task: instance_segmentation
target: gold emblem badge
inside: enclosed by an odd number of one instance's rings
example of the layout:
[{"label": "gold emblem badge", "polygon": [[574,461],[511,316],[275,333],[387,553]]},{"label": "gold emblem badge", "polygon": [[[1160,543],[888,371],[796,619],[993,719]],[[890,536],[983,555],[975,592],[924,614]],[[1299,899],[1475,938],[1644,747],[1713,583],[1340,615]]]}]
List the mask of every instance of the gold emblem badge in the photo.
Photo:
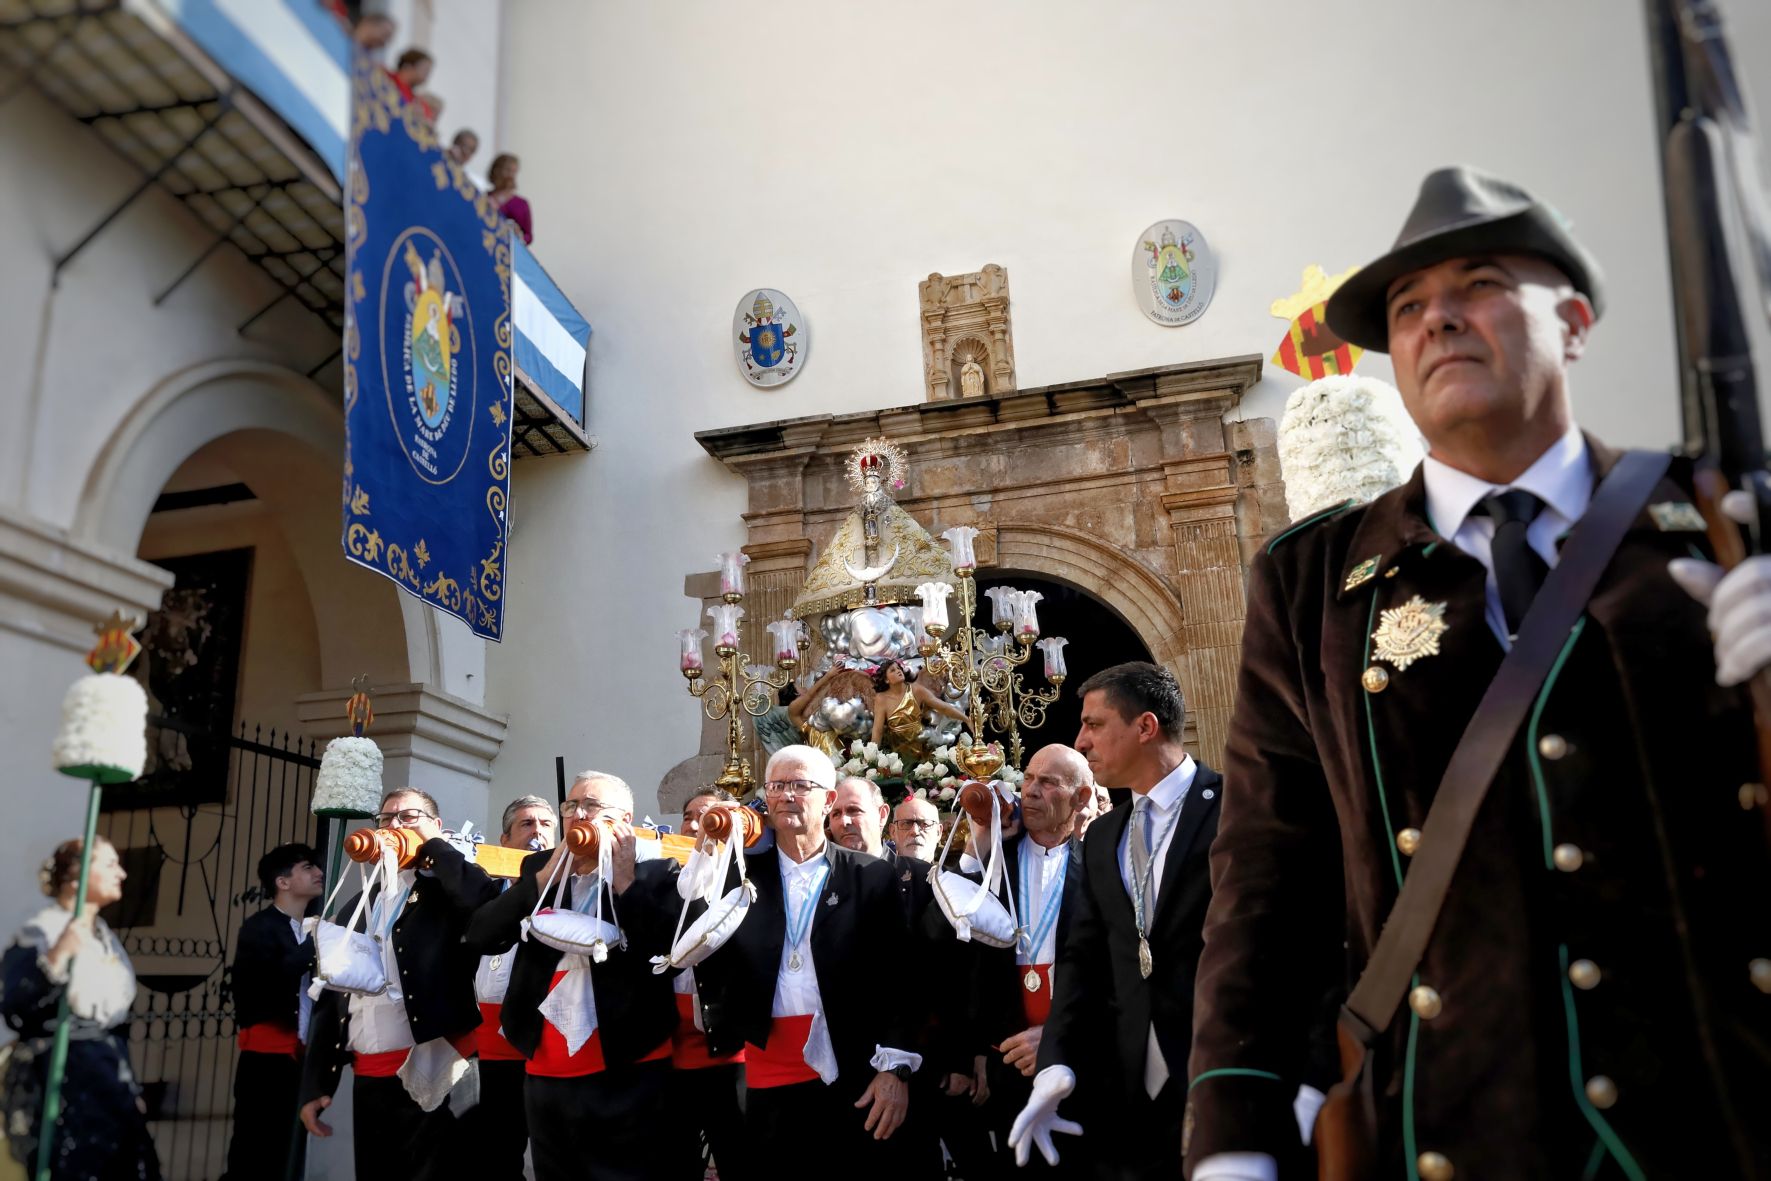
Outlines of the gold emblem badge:
[{"label": "gold emblem badge", "polygon": [[1706,532],[1706,525],[1699,511],[1688,502],[1663,502],[1649,505],[1647,511],[1659,530],[1671,532],[1681,531],[1696,532]]},{"label": "gold emblem badge", "polygon": [[1348,575],[1344,584],[1343,591],[1350,591],[1370,580],[1374,577],[1381,558],[1381,554],[1367,559],[1352,569]]},{"label": "gold emblem badge", "polygon": [[1401,606],[1381,611],[1379,625],[1372,635],[1376,658],[1390,662],[1399,670],[1404,670],[1414,661],[1440,653],[1439,638],[1450,628],[1443,619],[1448,603],[1428,603],[1417,594]]}]

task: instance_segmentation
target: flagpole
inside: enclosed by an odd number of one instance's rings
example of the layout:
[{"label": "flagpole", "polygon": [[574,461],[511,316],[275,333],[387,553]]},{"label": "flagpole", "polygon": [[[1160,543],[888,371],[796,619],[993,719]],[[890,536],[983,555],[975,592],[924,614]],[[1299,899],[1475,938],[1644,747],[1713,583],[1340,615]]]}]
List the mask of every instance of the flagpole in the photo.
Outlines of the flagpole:
[{"label": "flagpole", "polygon": [[[70,1002],[75,958],[70,956],[67,962],[68,979],[61,992],[55,1035],[46,1085],[43,1117],[40,1125],[36,1181],[50,1181],[58,1121],[61,1113],[61,1091],[64,1079],[70,1036]],[[102,789],[100,780],[95,778],[90,781],[88,806],[71,923],[79,921],[86,904],[92,850],[95,839]]]}]

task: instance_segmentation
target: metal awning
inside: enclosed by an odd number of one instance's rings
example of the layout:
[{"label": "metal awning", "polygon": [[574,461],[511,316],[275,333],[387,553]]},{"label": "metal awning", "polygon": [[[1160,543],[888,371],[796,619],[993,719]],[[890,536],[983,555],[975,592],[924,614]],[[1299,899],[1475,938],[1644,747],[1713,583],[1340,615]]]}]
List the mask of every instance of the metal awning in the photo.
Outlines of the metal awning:
[{"label": "metal awning", "polygon": [[0,0],[0,62],[9,68],[0,93],[32,84],[71,116],[90,127],[141,174],[138,187],[54,261],[58,274],[117,216],[152,186],[178,197],[214,233],[214,239],[156,294],[154,304],[162,303],[217,249],[230,244],[269,274],[282,290],[276,300],[243,319],[242,330],[283,300],[292,298],[342,334],[345,255],[341,189],[325,163],[275,114],[222,69],[151,5],[102,0]]},{"label": "metal awning", "polygon": [[[345,319],[346,231],[340,198],[349,120],[349,38],[316,0],[0,0],[0,99],[32,84],[74,118],[90,127],[139,171],[138,185],[54,262],[57,274],[135,200],[155,186],[181,199],[213,232],[213,239],[153,299],[158,307],[218,249],[230,244],[272,277],[281,293],[238,323],[241,331],[291,297],[342,335]],[[591,327],[514,234],[512,308],[515,371],[512,452],[517,457],[588,451],[595,443],[585,430],[584,376]],[[318,372],[338,356],[336,351],[309,372]]]}]

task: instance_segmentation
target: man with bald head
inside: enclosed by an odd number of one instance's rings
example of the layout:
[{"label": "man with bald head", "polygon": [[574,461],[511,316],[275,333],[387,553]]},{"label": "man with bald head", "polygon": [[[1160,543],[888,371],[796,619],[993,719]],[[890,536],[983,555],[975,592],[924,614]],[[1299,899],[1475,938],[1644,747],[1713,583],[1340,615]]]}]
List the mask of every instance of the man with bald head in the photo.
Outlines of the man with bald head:
[{"label": "man with bald head", "polygon": [[[1086,758],[1070,746],[1054,743],[1042,747],[1029,758],[1021,791],[1022,836],[1005,844],[1002,895],[1013,892],[1017,914],[1028,937],[1017,949],[984,952],[982,1014],[1001,1058],[991,1069],[992,1122],[1005,1155],[1008,1130],[1026,1102],[1053,996],[1053,966],[1067,929],[1068,909],[1064,902],[1066,881],[1074,862],[1078,803],[1094,788],[1094,778]],[[1081,1146],[1063,1155],[1060,1174],[1081,1170],[1087,1148]],[[1049,1169],[1036,1155],[1033,1168]]]},{"label": "man with bald head", "polygon": [[[677,1008],[669,975],[654,974],[650,957],[668,954],[681,904],[676,889],[677,862],[668,858],[640,859],[632,826],[633,793],[624,780],[602,771],[579,772],[561,810],[561,836],[556,846],[530,853],[510,889],[475,913],[465,942],[481,955],[515,953],[499,1018],[505,1038],[526,1057],[524,1098],[537,1181],[584,1176],[587,1161],[596,1161],[595,1177],[634,1179],[694,1174],[693,1145],[673,1132],[667,1097]],[[602,959],[587,945],[585,954],[564,952],[523,928],[537,908],[600,917],[619,928],[620,938],[607,938]],[[573,822],[595,822],[610,850],[608,860],[572,851],[565,836]]]}]

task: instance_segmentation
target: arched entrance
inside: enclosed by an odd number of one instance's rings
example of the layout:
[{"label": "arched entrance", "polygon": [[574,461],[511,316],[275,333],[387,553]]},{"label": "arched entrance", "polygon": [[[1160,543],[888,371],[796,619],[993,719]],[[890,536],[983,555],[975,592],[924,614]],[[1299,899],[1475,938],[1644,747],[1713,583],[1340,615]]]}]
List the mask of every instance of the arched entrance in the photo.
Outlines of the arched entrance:
[{"label": "arched entrance", "polygon": [[[1043,636],[1067,636],[1072,642],[1063,649],[1069,671],[1057,700],[1047,707],[1044,726],[1036,730],[1022,730],[1023,764],[1040,747],[1054,742],[1073,746],[1080,724],[1079,686],[1093,674],[1120,662],[1152,660],[1151,652],[1137,633],[1115,612],[1092,595],[1068,583],[1037,574],[992,569],[977,576],[980,600],[991,587],[1006,585],[1042,594],[1037,610]],[[1020,670],[1030,688],[1045,688],[1040,655],[1037,651]]]}]

